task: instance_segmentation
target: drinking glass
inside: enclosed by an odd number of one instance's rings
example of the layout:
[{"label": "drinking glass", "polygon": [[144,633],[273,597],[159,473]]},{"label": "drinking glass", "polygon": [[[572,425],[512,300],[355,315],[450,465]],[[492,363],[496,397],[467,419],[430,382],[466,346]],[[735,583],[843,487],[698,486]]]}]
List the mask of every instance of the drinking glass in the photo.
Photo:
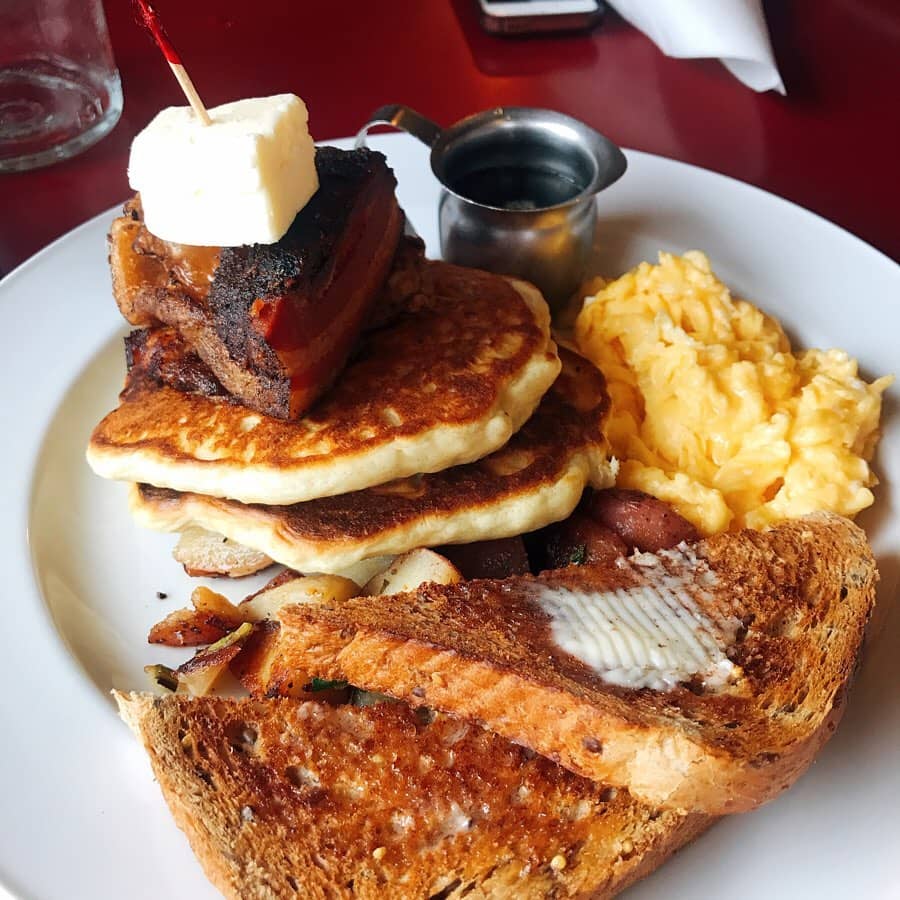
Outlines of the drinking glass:
[{"label": "drinking glass", "polygon": [[0,0],[0,172],[22,171],[69,158],[95,143],[113,128],[123,111],[120,77],[114,61],[101,0]]}]

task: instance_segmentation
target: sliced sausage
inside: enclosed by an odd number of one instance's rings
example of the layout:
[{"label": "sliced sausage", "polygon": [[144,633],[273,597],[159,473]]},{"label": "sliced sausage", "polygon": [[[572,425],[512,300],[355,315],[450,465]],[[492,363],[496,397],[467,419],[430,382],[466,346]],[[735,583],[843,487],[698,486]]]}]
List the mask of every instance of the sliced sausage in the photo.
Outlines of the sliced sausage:
[{"label": "sliced sausage", "polygon": [[533,544],[537,551],[536,569],[541,570],[559,568],[574,564],[597,563],[607,563],[627,554],[627,547],[624,541],[611,530],[599,524],[583,513],[575,512],[567,519],[549,526],[539,532],[540,539]]},{"label": "sliced sausage", "polygon": [[462,574],[465,579],[486,578],[500,579],[529,572],[529,562],[522,536],[481,541],[468,544],[448,545],[439,548],[435,551],[446,557]]},{"label": "sliced sausage", "polygon": [[584,512],[598,524],[610,529],[623,540],[628,547],[644,552],[653,552],[674,547],[682,541],[693,542],[700,539],[700,534],[695,527],[665,502],[639,491],[613,488],[594,492],[588,495],[584,502]]}]

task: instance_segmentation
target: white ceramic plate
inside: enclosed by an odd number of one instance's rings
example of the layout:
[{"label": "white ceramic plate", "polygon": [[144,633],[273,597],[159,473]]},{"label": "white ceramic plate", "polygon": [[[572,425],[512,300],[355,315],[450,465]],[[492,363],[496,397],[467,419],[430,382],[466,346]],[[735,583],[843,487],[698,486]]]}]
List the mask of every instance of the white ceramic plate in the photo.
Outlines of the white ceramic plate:
[{"label": "white ceramic plate", "polygon": [[[82,458],[90,428],[115,402],[124,369],[120,336],[126,332],[110,294],[104,241],[111,213],[95,218],[49,247],[0,283],[0,390],[4,401],[0,519],[5,611],[0,636],[2,735],[0,739],[0,879],[14,893],[30,898],[86,900],[216,896],[167,813],[142,751],[116,716],[107,691],[145,687],[144,664],[183,658],[186,654],[147,646],[148,625],[186,602],[192,585],[169,555],[174,538],[137,530],[126,511],[124,487],[93,478]],[[900,844],[900,617],[895,598],[900,568],[900,422],[897,387],[888,393],[876,509],[860,519],[872,537],[882,570],[880,610],[845,721],[812,770],[788,794],[758,812],[723,822],[630,893],[631,898],[900,897],[897,855]],[[803,345],[840,346],[859,357],[868,376],[896,370],[900,314],[900,267],[844,231],[778,198],[718,175],[641,153],[630,153],[627,177],[600,197],[602,245],[597,270],[615,274],[662,249],[703,248],[726,283],[780,318]],[[397,171],[401,202],[435,255],[437,185],[428,170],[425,149],[408,137],[373,138]],[[224,585],[235,600],[250,590],[246,581]]]}]

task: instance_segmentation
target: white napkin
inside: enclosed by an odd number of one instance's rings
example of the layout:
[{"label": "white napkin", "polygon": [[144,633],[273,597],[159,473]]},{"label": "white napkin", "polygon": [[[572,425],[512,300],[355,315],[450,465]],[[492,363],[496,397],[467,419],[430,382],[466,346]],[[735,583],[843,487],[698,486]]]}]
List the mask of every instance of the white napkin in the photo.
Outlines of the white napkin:
[{"label": "white napkin", "polygon": [[625,19],[652,39],[666,55],[678,58],[718,58],[728,70],[744,84],[757,91],[775,90],[785,95],[785,89],[776,65],[760,0],[609,0],[610,5]]}]

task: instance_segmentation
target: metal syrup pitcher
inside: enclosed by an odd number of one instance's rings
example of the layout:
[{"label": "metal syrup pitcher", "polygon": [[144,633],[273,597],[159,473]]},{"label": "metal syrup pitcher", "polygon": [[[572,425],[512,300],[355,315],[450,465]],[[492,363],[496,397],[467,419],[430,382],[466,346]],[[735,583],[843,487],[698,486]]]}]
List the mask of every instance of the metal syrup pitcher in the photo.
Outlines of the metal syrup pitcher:
[{"label": "metal syrup pitcher", "polygon": [[472,115],[444,130],[409,107],[393,104],[378,108],[357,136],[356,147],[363,146],[369,128],[382,123],[407,131],[431,148],[430,167],[442,186],[438,212],[441,252],[444,260],[466,266],[517,276],[535,283],[554,307],[566,300],[584,277],[593,249],[596,220],[595,196],[622,176],[628,163],[618,146],[579,120],[554,111],[521,107],[500,107]]}]

